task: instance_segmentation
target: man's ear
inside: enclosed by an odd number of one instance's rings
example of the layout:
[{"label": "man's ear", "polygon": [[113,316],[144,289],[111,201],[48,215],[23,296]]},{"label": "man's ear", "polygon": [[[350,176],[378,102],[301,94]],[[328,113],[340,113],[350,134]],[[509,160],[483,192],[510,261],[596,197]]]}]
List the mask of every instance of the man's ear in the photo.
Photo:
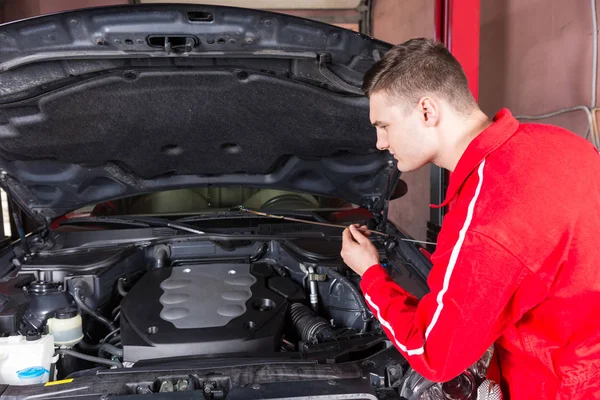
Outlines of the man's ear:
[{"label": "man's ear", "polygon": [[422,116],[421,118],[425,126],[430,127],[434,127],[439,123],[440,115],[440,109],[439,104],[435,100],[430,97],[424,97],[419,100],[418,105],[418,110]]}]

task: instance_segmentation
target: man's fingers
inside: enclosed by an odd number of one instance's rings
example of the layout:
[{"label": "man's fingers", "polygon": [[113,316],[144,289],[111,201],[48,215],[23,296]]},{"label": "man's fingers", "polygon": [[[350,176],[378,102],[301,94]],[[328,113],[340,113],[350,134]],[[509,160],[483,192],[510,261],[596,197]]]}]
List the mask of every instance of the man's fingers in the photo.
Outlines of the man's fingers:
[{"label": "man's fingers", "polygon": [[343,240],[343,244],[348,244],[354,242],[353,236],[350,231],[350,229],[345,229],[343,232],[342,236]]},{"label": "man's fingers", "polygon": [[361,244],[365,243],[365,241],[369,241],[365,236],[365,235],[358,230],[358,228],[353,225],[349,227],[349,231],[355,241]]},{"label": "man's fingers", "polygon": [[370,236],[371,234],[371,233],[366,225],[364,225],[359,228],[359,230],[366,236]]},{"label": "man's fingers", "polygon": [[369,236],[371,233],[366,225],[362,225],[362,227],[360,224],[356,223],[351,225],[357,228],[357,230],[358,230],[366,236]]}]

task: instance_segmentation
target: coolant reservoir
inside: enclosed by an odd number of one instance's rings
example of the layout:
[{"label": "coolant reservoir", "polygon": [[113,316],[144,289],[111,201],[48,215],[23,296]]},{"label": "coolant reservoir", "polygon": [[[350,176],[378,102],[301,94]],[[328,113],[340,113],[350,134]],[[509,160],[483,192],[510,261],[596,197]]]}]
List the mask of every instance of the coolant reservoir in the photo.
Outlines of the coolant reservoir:
[{"label": "coolant reservoir", "polygon": [[50,332],[53,336],[55,345],[60,346],[72,346],[83,340],[82,325],[82,319],[76,308],[64,308],[56,311],[55,316],[49,319],[47,323]]},{"label": "coolant reservoir", "polygon": [[44,383],[48,381],[50,372],[50,368],[54,354],[54,340],[52,335],[45,335],[33,334],[26,337],[19,335],[0,338],[0,384],[11,385],[24,385]]}]

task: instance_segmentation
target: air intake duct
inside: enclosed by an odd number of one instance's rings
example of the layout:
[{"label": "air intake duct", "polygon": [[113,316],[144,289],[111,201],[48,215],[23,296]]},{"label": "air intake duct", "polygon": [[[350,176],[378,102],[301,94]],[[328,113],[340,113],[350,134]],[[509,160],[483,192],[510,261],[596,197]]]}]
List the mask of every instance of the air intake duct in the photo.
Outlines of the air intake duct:
[{"label": "air intake duct", "polygon": [[321,341],[334,338],[334,333],[328,321],[323,318],[316,316],[310,308],[300,303],[291,304],[290,313],[293,325],[296,329],[303,341]]}]

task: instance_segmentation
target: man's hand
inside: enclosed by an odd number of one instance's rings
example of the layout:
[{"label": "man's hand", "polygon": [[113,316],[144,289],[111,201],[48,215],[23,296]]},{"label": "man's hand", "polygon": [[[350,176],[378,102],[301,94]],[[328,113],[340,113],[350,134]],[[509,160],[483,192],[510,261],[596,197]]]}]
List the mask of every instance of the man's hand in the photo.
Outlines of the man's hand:
[{"label": "man's hand", "polygon": [[[353,225],[343,231],[343,239],[341,255],[345,263],[361,277],[367,269],[372,266],[379,263],[379,255],[377,250],[370,240],[368,238],[369,233],[360,231],[357,224]],[[366,227],[360,227],[360,229],[366,229]]]}]

